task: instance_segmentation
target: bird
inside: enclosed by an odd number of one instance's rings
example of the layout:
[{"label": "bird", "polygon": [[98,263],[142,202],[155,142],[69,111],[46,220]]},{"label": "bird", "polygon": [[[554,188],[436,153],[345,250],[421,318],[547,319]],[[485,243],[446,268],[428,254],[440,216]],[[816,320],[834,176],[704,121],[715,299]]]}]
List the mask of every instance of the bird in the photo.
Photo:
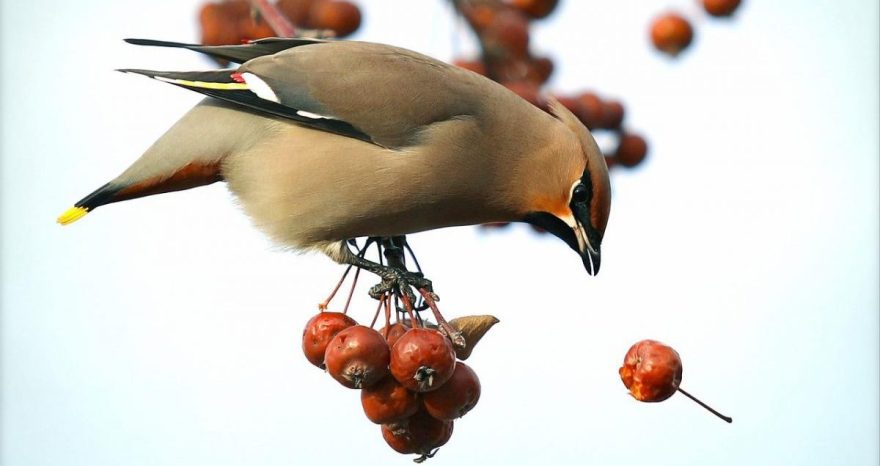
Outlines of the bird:
[{"label": "bird", "polygon": [[349,247],[356,238],[404,238],[407,234],[448,227],[497,222],[526,222],[547,230],[576,251],[590,276],[599,272],[601,244],[610,212],[611,192],[606,161],[588,129],[565,107],[550,97],[549,114],[486,77],[407,49],[378,43],[300,38],[266,38],[239,45],[211,46],[144,39],[126,39],[130,44],[187,49],[239,65],[221,70],[175,72],[134,69],[120,69],[200,93],[205,96],[123,172],[73,205],[56,220],[66,226],[102,205],[224,181],[254,225],[280,245],[296,251],[320,251],[338,263],[358,266],[381,276],[384,284],[373,296],[395,287],[430,287],[430,281],[417,273],[367,260]]}]

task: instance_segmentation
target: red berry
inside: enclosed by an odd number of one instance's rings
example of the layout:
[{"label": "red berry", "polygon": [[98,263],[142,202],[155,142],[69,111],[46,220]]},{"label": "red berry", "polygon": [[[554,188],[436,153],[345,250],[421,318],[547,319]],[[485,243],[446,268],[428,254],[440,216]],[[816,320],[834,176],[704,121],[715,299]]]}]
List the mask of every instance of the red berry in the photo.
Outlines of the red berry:
[{"label": "red berry", "polygon": [[341,330],[329,343],[325,356],[325,361],[328,373],[345,387],[358,389],[371,386],[388,374],[389,354],[390,350],[384,338],[376,331],[368,327],[358,325]]},{"label": "red berry", "polygon": [[487,5],[481,5],[477,4],[473,5],[469,3],[464,3],[461,8],[462,13],[465,18],[477,32],[485,30],[492,22],[495,16],[495,9]]},{"label": "red berry", "polygon": [[547,107],[547,103],[540,94],[540,88],[538,84],[528,81],[515,81],[504,83],[504,86],[518,95],[525,100],[539,108],[544,109]]},{"label": "red berry", "polygon": [[539,19],[548,16],[554,10],[558,3],[558,0],[510,0],[509,3],[516,8],[533,18]]},{"label": "red berry", "polygon": [[277,8],[295,25],[306,27],[309,18],[310,12],[315,0],[278,0],[276,4]]},{"label": "red berry", "polygon": [[715,17],[726,17],[732,15],[739,6],[741,2],[740,0],[702,0],[703,7],[708,14]]},{"label": "red berry", "polygon": [[381,429],[383,437],[389,445],[396,451],[403,454],[414,453],[422,455],[430,455],[434,449],[446,444],[452,435],[453,427],[453,422],[435,419],[424,411],[420,411],[406,420],[398,423],[383,425]]},{"label": "red berry", "polygon": [[617,129],[621,127],[624,117],[624,113],[625,111],[623,106],[619,101],[613,100],[608,100],[603,102],[602,113],[602,120],[601,127],[607,129]]},{"label": "red berry", "polygon": [[733,418],[722,414],[684,390],[680,386],[682,378],[682,364],[680,356],[673,348],[653,340],[643,340],[634,344],[628,351],[625,357],[623,365],[619,370],[619,374],[624,384],[634,398],[644,402],[658,402],[666,400],[677,391],[681,393],[726,422],[731,423]]},{"label": "red berry", "polygon": [[355,320],[342,313],[330,312],[321,312],[310,319],[307,324],[303,332],[302,343],[303,352],[310,363],[320,368],[325,368],[324,361],[327,345],[341,330],[358,324]]},{"label": "red berry", "polygon": [[633,134],[623,133],[620,138],[617,149],[614,155],[620,165],[626,167],[633,167],[639,164],[646,158],[647,152],[647,143],[643,137]]},{"label": "red berry", "polygon": [[238,33],[236,29],[236,22],[230,17],[224,4],[212,3],[207,3],[200,9],[199,18],[202,34],[201,43],[208,45],[216,45],[235,44],[238,38]]},{"label": "red berry", "polygon": [[603,120],[603,114],[604,108],[602,100],[594,93],[590,92],[585,92],[577,97],[579,104],[577,115],[584,125],[591,129],[599,128]]},{"label": "red berry", "polygon": [[690,45],[694,36],[694,31],[687,19],[675,13],[667,13],[655,19],[651,27],[651,39],[654,45],[658,50],[671,56],[675,56]]},{"label": "red berry", "polygon": [[528,22],[524,16],[515,10],[502,10],[495,14],[482,35],[482,39],[485,51],[493,57],[526,57],[528,53],[529,37]]},{"label": "red berry", "polygon": [[479,379],[473,370],[462,362],[457,362],[452,377],[438,389],[424,394],[423,403],[428,413],[435,418],[445,420],[453,420],[461,417],[475,407],[480,397],[481,389]]},{"label": "red berry", "polygon": [[318,29],[328,29],[333,30],[337,37],[343,37],[351,34],[359,28],[362,19],[360,9],[351,2],[338,0],[320,0],[312,5],[309,15],[309,26]]},{"label": "red berry", "polygon": [[415,328],[408,331],[397,340],[391,352],[390,370],[395,379],[408,389],[419,392],[427,392],[438,388],[446,382],[452,375],[455,365],[455,352],[450,342],[443,334],[436,330],[424,328]]},{"label": "red berry", "polygon": [[657,402],[665,400],[674,394],[679,387],[682,377],[682,363],[679,355],[673,348],[653,340],[642,340],[633,345],[626,354],[623,365],[619,370],[619,374],[625,386],[636,400],[647,402]]},{"label": "red berry", "polygon": [[482,61],[476,60],[468,60],[458,59],[453,61],[454,65],[468,70],[484,76],[488,73],[487,72],[485,65]]},{"label": "red berry", "polygon": [[248,15],[238,19],[238,29],[241,33],[241,41],[246,41],[276,36],[273,30],[266,21]]},{"label": "red berry", "polygon": [[419,407],[418,397],[416,393],[408,390],[400,384],[392,377],[385,377],[381,381],[370,387],[363,389],[361,393],[361,400],[363,409],[367,417],[376,424],[387,424],[403,420],[415,414]]},{"label": "red berry", "polygon": [[604,158],[606,165],[609,170],[614,167],[617,163],[617,161],[616,157],[606,155]]},{"label": "red berry", "polygon": [[559,102],[571,112],[577,116],[581,111],[581,107],[579,99],[576,97],[554,96]]},{"label": "red berry", "polygon": [[527,78],[538,83],[545,83],[551,76],[554,70],[554,63],[549,57],[539,57],[532,60],[527,74]]},{"label": "red berry", "polygon": [[393,347],[397,340],[411,328],[405,324],[399,322],[391,325],[386,334],[385,326],[379,332],[385,337],[389,347]]}]

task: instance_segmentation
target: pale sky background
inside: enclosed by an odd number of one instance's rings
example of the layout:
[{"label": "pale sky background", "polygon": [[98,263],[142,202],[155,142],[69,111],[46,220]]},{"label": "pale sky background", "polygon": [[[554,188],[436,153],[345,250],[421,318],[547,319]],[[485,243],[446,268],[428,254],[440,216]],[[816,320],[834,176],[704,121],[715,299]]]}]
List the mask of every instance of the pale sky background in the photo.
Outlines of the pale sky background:
[{"label": "pale sky background", "polygon": [[[613,172],[614,198],[599,277],[588,277],[577,257],[558,239],[534,235],[526,226],[489,234],[470,227],[414,235],[411,240],[436,287],[446,316],[492,313],[503,321],[482,341],[469,362],[481,378],[484,394],[476,409],[456,424],[452,439],[429,464],[878,465],[878,254],[878,3],[870,0],[747,0],[735,21],[699,21],[695,46],[676,62],[655,54],[645,39],[650,18],[669,7],[697,12],[692,0],[565,1],[555,16],[536,27],[532,47],[553,56],[558,66],[550,88],[566,93],[590,88],[626,102],[626,124],[649,137],[651,158],[638,170]],[[359,397],[307,363],[300,350],[300,331],[343,269],[323,257],[281,253],[252,228],[223,185],[107,206],[66,229],[53,223],[57,214],[117,174],[201,97],[175,87],[112,71],[117,68],[192,69],[211,67],[202,57],[181,51],[141,48],[122,43],[125,36],[195,41],[197,1],[2,1],[2,167],[0,183],[2,259],[2,385],[0,461],[4,465],[213,465],[412,464],[385,445],[378,428],[361,413]],[[441,0],[363,0],[365,25],[355,38],[404,46],[444,59],[474,47]],[[641,404],[629,398],[616,372],[629,345],[645,337],[674,345],[684,359],[684,387],[735,419],[729,426],[679,395],[661,404]],[[365,294],[366,280],[355,298],[353,317],[367,322],[376,306]]]}]

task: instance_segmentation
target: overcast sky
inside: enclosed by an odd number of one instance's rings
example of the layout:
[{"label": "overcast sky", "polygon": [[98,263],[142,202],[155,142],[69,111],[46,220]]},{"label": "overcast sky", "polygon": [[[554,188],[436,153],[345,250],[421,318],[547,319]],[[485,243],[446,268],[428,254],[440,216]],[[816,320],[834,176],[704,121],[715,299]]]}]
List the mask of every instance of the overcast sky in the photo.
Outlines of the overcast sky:
[{"label": "overcast sky", "polygon": [[[876,465],[878,461],[878,279],[878,55],[878,4],[867,0],[747,0],[734,22],[698,21],[694,47],[676,62],[653,53],[646,40],[648,21],[667,6],[698,13],[691,1],[567,1],[553,18],[536,26],[532,48],[553,57],[558,67],[549,89],[563,93],[592,89],[626,103],[626,125],[648,137],[650,158],[639,170],[612,173],[614,197],[599,277],[588,277],[578,259],[562,242],[519,227],[492,233],[464,227],[415,235],[410,239],[438,292],[446,316],[492,313],[501,319],[468,361],[483,382],[481,403],[462,420],[432,464],[743,465]],[[343,270],[324,257],[283,253],[252,228],[223,185],[107,206],[66,229],[53,223],[58,214],[121,171],[200,98],[184,90],[112,70],[129,67],[178,70],[210,68],[208,60],[182,51],[140,48],[122,43],[125,36],[196,41],[197,0],[59,2],[3,0],[0,21],[2,56],[2,166],[0,171],[2,348],[0,463],[6,465],[220,465],[410,464],[392,451],[360,410],[359,397],[307,363],[299,348],[302,328]],[[365,23],[356,38],[404,46],[447,60],[474,47],[441,0],[363,0]],[[684,360],[683,386],[735,419],[729,426],[679,395],[661,404],[640,404],[628,396],[616,372],[629,345],[647,337],[675,346]],[[363,282],[351,313],[367,323],[374,308]]]}]

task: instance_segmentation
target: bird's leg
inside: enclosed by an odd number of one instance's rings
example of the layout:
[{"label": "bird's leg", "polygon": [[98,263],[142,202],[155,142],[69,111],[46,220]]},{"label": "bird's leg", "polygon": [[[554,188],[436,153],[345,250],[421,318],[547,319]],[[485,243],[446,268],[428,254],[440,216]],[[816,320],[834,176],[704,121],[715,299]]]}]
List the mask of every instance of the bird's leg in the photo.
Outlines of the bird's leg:
[{"label": "bird's leg", "polygon": [[352,254],[346,254],[344,262],[373,273],[381,277],[382,281],[370,289],[369,294],[375,299],[379,299],[384,294],[390,292],[397,292],[408,295],[414,303],[415,296],[411,288],[424,288],[432,291],[431,281],[427,279],[419,272],[411,272],[407,270],[402,259],[402,250],[398,243],[402,237],[384,237],[382,238],[370,238],[374,241],[379,241],[385,252],[385,256],[388,261],[388,266],[369,261],[360,255]]},{"label": "bird's leg", "polygon": [[[345,259],[346,263],[373,273],[381,277],[382,281],[370,289],[369,293],[371,297],[378,300],[389,299],[392,294],[399,296],[411,320],[415,325],[416,319],[415,312],[430,308],[435,319],[440,329],[452,342],[458,348],[464,348],[466,343],[461,333],[447,322],[440,312],[436,304],[439,299],[433,291],[432,283],[422,275],[420,266],[412,250],[407,243],[405,236],[393,236],[395,237],[368,238],[367,245],[377,242],[380,252],[380,261],[383,256],[387,261],[388,266],[370,261],[364,258],[362,253],[367,246],[360,250],[358,254],[348,254]],[[419,271],[413,273],[406,268],[406,251],[410,254]],[[411,288],[417,289],[424,304],[419,305],[416,301],[416,297]]]}]

